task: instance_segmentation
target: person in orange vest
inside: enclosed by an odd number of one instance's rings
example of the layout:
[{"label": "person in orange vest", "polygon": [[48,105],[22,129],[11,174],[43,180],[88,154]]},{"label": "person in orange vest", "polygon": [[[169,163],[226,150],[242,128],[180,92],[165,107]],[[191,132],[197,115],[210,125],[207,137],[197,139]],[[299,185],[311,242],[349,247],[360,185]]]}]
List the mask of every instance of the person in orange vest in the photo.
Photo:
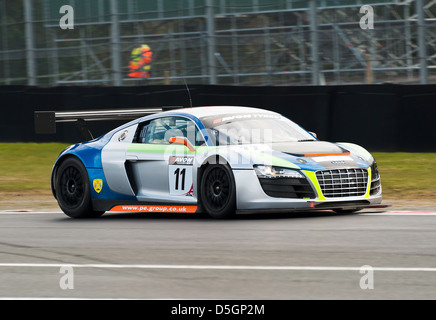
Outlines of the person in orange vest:
[{"label": "person in orange vest", "polygon": [[148,45],[141,45],[143,46],[133,49],[131,56],[131,60],[129,64],[130,72],[128,75],[129,77],[141,79],[146,79],[150,78],[150,72],[153,55],[152,51]]}]

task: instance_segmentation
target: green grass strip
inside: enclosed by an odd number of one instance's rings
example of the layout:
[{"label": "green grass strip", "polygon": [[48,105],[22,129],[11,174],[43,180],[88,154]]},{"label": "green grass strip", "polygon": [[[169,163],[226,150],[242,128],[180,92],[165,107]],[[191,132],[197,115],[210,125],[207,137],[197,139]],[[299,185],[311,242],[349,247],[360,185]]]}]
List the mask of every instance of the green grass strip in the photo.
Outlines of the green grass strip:
[{"label": "green grass strip", "polygon": [[426,199],[430,200],[435,199],[436,187],[436,153],[373,153],[378,165],[381,176],[384,197],[392,199]]},{"label": "green grass strip", "polygon": [[66,148],[67,144],[51,143],[46,143],[42,144],[34,143],[0,143],[0,193],[27,193],[50,194],[50,179],[52,167],[60,152]]}]

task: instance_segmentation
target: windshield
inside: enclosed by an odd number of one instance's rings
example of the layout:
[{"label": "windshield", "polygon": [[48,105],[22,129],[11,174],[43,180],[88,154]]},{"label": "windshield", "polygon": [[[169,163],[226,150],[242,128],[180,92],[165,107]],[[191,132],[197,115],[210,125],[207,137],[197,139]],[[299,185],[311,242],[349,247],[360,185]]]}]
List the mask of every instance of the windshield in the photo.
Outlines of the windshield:
[{"label": "windshield", "polygon": [[264,113],[250,113],[248,114],[229,114],[207,117],[200,119],[204,125],[215,145],[263,144],[276,143],[307,141],[312,141],[316,140],[312,135],[293,122],[279,115]]}]

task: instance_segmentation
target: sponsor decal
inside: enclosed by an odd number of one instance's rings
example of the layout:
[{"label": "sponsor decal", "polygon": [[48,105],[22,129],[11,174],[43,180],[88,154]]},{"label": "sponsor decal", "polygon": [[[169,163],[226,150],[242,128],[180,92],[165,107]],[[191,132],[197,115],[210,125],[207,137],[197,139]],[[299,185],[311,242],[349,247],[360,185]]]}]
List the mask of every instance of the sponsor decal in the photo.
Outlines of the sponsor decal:
[{"label": "sponsor decal", "polygon": [[157,213],[155,212],[162,213],[166,212],[181,213],[195,213],[197,209],[197,206],[173,206],[151,205],[119,205],[111,209],[110,212],[142,212]]},{"label": "sponsor decal", "polygon": [[103,180],[101,179],[94,179],[93,182],[93,187],[96,192],[99,193],[102,191],[103,185]]},{"label": "sponsor decal", "polygon": [[184,195],[186,196],[193,196],[193,185],[191,185],[191,187],[189,191]]},{"label": "sponsor decal", "polygon": [[188,165],[192,166],[194,162],[194,157],[172,156],[171,156],[169,160],[169,165]]},{"label": "sponsor decal", "polygon": [[334,156],[345,156],[350,155],[350,152],[344,152],[342,153],[331,153],[315,154],[306,154],[303,156],[308,157],[317,157]]},{"label": "sponsor decal", "polygon": [[274,114],[266,114],[263,113],[259,114],[242,114],[230,115],[221,119],[221,122],[225,122],[237,120],[256,119],[280,119],[281,117]]}]

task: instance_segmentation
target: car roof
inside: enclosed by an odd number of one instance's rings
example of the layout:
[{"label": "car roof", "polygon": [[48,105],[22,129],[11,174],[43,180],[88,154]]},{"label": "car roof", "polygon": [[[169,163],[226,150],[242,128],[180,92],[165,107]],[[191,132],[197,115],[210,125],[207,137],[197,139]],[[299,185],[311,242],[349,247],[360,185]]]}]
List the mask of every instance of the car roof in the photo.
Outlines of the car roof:
[{"label": "car roof", "polygon": [[116,132],[139,122],[146,121],[166,116],[166,115],[171,116],[185,115],[189,116],[189,115],[200,119],[211,116],[216,116],[234,114],[264,113],[277,115],[282,116],[275,112],[263,109],[250,107],[232,106],[203,106],[201,107],[193,107],[173,109],[166,111],[154,114],[141,117],[131,121],[119,127],[118,127],[107,133],[108,137],[112,135]]},{"label": "car roof", "polygon": [[246,114],[253,113],[265,113],[278,114],[275,112],[263,109],[250,107],[232,106],[205,106],[201,107],[197,107],[176,109],[160,113],[161,116],[167,113],[180,113],[189,114],[194,116],[198,118],[201,118],[223,114],[238,114],[242,113]]},{"label": "car roof", "polygon": [[186,115],[190,115],[199,119],[211,116],[216,116],[234,114],[264,113],[277,115],[281,116],[280,114],[275,112],[263,109],[250,107],[234,106],[203,106],[201,107],[193,107],[174,109],[150,115],[138,118],[127,123],[110,131],[103,136],[111,137],[113,134],[130,126],[141,122],[150,120],[167,115],[169,116]]}]

